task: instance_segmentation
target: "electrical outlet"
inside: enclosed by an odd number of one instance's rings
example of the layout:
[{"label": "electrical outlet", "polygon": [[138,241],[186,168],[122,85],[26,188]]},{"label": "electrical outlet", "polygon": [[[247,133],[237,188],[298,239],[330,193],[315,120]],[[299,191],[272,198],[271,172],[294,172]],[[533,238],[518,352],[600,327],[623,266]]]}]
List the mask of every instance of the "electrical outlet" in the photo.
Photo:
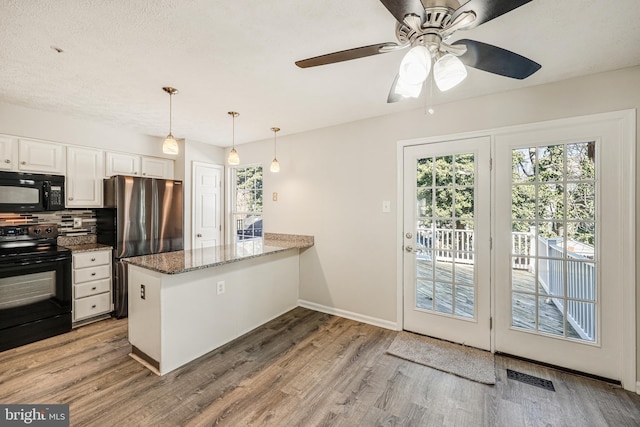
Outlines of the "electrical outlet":
[{"label": "electrical outlet", "polygon": [[146,290],[145,285],[141,284],[140,287],[140,296],[142,300],[146,299]]},{"label": "electrical outlet", "polygon": [[217,282],[217,295],[220,295],[225,293],[225,281],[221,281]]},{"label": "electrical outlet", "polygon": [[272,200],[275,202],[279,201],[278,200],[278,194],[277,192],[273,192],[272,195]]},{"label": "electrical outlet", "polygon": [[73,228],[75,229],[82,228],[82,218],[73,218]]}]

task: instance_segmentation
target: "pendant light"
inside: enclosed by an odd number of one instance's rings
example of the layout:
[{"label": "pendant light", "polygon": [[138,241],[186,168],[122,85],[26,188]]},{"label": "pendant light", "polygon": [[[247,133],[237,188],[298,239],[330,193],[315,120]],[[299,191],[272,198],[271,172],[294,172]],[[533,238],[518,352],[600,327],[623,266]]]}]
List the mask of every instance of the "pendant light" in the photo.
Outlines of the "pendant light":
[{"label": "pendant light", "polygon": [[272,129],[270,130],[274,132],[274,158],[271,164],[270,169],[271,172],[276,173],[280,171],[280,165],[277,159],[276,154],[276,136],[278,131],[280,131],[280,128],[276,127],[270,128]]},{"label": "pendant light", "polygon": [[173,95],[178,93],[177,89],[170,87],[163,87],[162,89],[169,94],[170,98],[170,129],[168,135],[163,142],[163,153],[166,154],[177,155],[179,152],[179,148],[178,144],[176,140],[172,134],[172,101],[171,99]]},{"label": "pendant light", "polygon": [[235,148],[235,117],[239,116],[238,112],[231,111],[227,113],[232,116],[232,149],[228,157],[228,165],[238,165],[240,161],[238,153]]}]

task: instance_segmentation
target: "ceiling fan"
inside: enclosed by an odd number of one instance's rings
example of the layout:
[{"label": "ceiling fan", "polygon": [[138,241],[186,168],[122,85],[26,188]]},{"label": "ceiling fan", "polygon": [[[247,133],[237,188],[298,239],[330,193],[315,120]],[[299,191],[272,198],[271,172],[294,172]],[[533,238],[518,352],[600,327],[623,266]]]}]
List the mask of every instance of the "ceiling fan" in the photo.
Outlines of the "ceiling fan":
[{"label": "ceiling fan", "polygon": [[525,79],[540,69],[541,65],[527,58],[499,47],[473,40],[463,39],[450,44],[445,42],[458,30],[468,30],[509,12],[533,0],[470,0],[462,5],[456,0],[379,0],[397,20],[396,33],[397,42],[382,43],[340,51],[298,61],[295,63],[298,67],[305,68],[335,63],[410,48],[403,59],[388,96],[387,102],[392,103],[411,97],[418,97],[427,78],[432,70],[433,80],[442,92],[454,87],[465,79],[467,75],[465,66],[516,79]]}]

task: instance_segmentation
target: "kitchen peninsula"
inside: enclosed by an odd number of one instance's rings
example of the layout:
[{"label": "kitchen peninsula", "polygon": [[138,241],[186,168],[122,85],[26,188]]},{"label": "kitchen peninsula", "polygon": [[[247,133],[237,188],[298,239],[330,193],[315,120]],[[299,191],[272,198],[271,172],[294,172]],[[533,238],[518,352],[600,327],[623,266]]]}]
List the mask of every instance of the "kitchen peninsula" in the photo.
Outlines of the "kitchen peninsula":
[{"label": "kitchen peninsula", "polygon": [[125,259],[128,266],[129,320],[129,340],[132,345],[132,356],[161,375],[165,374],[219,347],[297,306],[299,278],[299,251],[314,245],[312,236],[265,233],[264,238],[241,241],[230,245],[141,256]]}]

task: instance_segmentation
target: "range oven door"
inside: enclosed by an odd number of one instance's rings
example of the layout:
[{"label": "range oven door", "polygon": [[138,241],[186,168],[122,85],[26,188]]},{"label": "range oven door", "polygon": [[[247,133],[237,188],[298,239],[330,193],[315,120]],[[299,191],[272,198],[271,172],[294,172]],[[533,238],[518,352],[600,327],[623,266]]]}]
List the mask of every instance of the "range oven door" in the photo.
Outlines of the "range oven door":
[{"label": "range oven door", "polygon": [[66,332],[71,331],[71,258],[69,254],[61,254],[44,259],[18,259],[10,261],[3,260],[0,264],[0,351],[15,347]]}]

